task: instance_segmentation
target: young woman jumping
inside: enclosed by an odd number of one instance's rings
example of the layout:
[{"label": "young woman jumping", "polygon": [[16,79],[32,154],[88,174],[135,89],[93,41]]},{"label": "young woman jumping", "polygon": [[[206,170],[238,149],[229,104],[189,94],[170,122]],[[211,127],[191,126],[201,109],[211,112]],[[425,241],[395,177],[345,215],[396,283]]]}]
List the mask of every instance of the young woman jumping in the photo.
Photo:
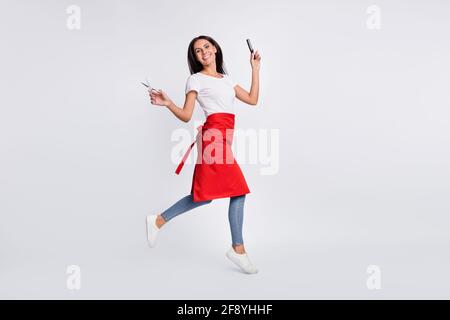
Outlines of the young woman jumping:
[{"label": "young woman jumping", "polygon": [[195,166],[190,194],[184,197],[160,214],[146,216],[147,237],[150,247],[154,247],[158,233],[163,225],[175,217],[194,208],[210,203],[213,199],[230,197],[228,214],[231,233],[232,243],[231,247],[225,255],[245,273],[258,273],[257,269],[250,260],[245,250],[242,232],[244,203],[246,195],[250,192],[243,174],[231,151],[235,121],[234,106],[235,97],[250,105],[257,105],[259,93],[259,73],[261,57],[257,51],[251,53],[250,60],[252,71],[252,80],[250,92],[237,85],[225,71],[222,51],[218,43],[209,36],[201,35],[191,41],[188,48],[188,63],[191,75],[188,77],[185,89],[185,102],[183,108],[177,107],[163,90],[156,90],[152,89],[149,93],[152,104],[166,107],[179,119],[184,122],[188,122],[192,116],[196,99],[202,108],[206,117],[204,124],[198,128],[198,135],[185,154],[176,171],[178,175],[192,147],[197,142],[198,157]]}]

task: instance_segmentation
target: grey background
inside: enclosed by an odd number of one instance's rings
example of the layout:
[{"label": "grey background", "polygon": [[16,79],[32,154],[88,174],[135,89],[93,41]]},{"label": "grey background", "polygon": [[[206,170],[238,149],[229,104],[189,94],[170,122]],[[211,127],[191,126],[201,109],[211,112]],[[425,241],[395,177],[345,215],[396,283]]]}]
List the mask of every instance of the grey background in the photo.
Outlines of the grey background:
[{"label": "grey background", "polygon": [[[71,299],[332,299],[449,298],[449,180],[450,94],[449,2],[443,1],[227,1],[218,3],[206,1],[0,1],[1,38],[0,153],[0,297],[8,299],[54,298]],[[227,217],[228,199],[220,199],[174,219],[162,229],[156,249],[146,247],[144,215],[161,212],[190,191],[193,165],[187,165],[180,176],[173,174],[177,164],[171,162],[171,133],[178,128],[194,129],[194,122],[182,123],[164,108],[151,105],[144,89],[137,83],[149,75],[155,87],[164,89],[179,107],[184,102],[184,82],[189,75],[186,57],[189,40],[200,34],[210,35],[221,44],[229,74],[242,86],[249,89],[251,72],[245,38],[250,38],[261,54],[260,99],[257,108],[237,102],[237,128],[280,129],[279,172],[274,175],[260,175],[261,164],[241,164],[251,190],[245,203],[244,238],[249,255],[261,271],[256,275],[241,274],[224,256],[231,242]],[[73,264],[81,266],[81,290],[66,289],[66,267]],[[66,8],[73,3],[81,7],[81,30],[68,30]],[[374,264],[381,268],[381,290],[367,289],[367,266]],[[369,30],[366,25],[368,5],[381,7],[381,30]],[[204,116],[197,105],[193,119],[202,121]]]}]

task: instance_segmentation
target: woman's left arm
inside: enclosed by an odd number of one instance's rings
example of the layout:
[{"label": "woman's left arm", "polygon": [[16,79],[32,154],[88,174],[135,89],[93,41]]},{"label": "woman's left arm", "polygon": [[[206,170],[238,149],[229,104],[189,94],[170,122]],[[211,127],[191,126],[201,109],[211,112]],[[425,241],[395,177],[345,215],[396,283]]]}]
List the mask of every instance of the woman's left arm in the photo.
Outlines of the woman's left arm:
[{"label": "woman's left arm", "polygon": [[236,97],[243,102],[252,105],[257,105],[258,100],[259,96],[259,73],[261,56],[259,55],[258,51],[253,52],[255,53],[251,53],[250,61],[252,69],[252,80],[250,92],[248,92],[237,84],[234,88],[235,88]]}]

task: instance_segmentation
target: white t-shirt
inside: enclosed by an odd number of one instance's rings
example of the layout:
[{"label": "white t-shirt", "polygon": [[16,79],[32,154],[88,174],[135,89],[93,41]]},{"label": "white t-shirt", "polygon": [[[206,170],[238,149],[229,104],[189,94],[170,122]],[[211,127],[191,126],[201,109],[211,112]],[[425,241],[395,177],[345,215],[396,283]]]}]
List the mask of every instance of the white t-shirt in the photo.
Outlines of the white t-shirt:
[{"label": "white t-shirt", "polygon": [[206,117],[211,114],[219,112],[234,113],[234,107],[235,95],[234,86],[237,85],[230,76],[224,74],[222,78],[218,78],[204,74],[198,71],[197,73],[190,75],[187,80],[185,91],[186,95],[189,91],[193,90],[197,91],[197,99],[204,112]]}]

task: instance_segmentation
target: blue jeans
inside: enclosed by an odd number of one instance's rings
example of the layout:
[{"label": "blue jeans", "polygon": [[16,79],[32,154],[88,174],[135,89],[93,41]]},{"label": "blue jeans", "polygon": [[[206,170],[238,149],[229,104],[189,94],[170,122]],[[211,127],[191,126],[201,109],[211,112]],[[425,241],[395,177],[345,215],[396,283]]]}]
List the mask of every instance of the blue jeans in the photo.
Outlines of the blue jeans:
[{"label": "blue jeans", "polygon": [[[228,215],[231,232],[232,242],[233,245],[239,245],[243,244],[242,228],[243,226],[243,211],[245,199],[246,194],[238,196],[230,197]],[[176,216],[180,214],[188,211],[192,209],[212,202],[212,200],[208,200],[199,202],[193,202],[193,198],[191,194],[184,197],[160,214],[166,222],[170,220]]]}]

